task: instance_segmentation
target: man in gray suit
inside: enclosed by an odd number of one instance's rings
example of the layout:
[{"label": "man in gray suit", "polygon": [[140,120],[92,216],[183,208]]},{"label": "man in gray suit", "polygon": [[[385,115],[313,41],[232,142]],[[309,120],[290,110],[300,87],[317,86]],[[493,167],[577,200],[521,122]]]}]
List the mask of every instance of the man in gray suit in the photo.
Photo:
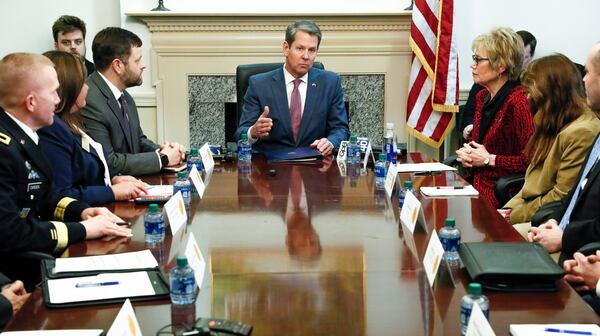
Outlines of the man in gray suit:
[{"label": "man in gray suit", "polygon": [[146,68],[141,59],[141,50],[142,42],[138,36],[131,32],[117,27],[108,27],[99,32],[95,37],[92,44],[93,58],[97,71],[89,76],[87,83],[89,90],[87,97],[87,105],[81,111],[87,132],[93,139],[102,144],[107,161],[111,176],[120,174],[133,175],[139,175],[156,173],[160,171],[162,167],[177,165],[183,161],[185,152],[182,146],[176,143],[167,143],[159,145],[148,139],[141,130],[137,109],[133,99],[126,89],[130,87],[142,85],[142,72]]}]

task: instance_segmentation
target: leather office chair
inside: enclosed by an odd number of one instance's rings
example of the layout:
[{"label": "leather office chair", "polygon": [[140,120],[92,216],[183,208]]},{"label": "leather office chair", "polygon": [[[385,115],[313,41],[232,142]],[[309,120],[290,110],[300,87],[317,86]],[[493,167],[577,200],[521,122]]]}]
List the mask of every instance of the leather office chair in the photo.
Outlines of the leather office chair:
[{"label": "leather office chair", "polygon": [[[236,71],[236,82],[237,104],[236,127],[239,126],[239,122],[242,114],[243,102],[245,94],[249,85],[249,80],[250,76],[261,73],[267,72],[283,66],[284,62],[279,62],[277,63],[267,63],[249,64],[241,65],[237,66]],[[314,62],[313,67],[320,69],[324,69],[324,65],[320,62]]]}]

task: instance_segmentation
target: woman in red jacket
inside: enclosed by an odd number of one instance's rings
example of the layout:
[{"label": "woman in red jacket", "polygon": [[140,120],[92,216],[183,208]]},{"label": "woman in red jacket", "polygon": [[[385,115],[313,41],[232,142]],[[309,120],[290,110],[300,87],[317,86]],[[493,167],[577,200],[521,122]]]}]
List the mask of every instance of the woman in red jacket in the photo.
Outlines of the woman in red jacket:
[{"label": "woman in red jacket", "polygon": [[527,101],[527,93],[518,81],[523,62],[523,41],[511,28],[497,28],[488,33],[478,36],[474,41],[472,47],[474,53],[471,67],[474,82],[486,88],[477,94],[476,98],[474,122],[470,141],[457,151],[458,160],[465,167],[470,169],[473,186],[479,191],[482,198],[497,209],[501,206],[495,196],[494,187],[499,178],[508,175],[525,172],[529,162],[523,151],[534,130],[533,119]]}]

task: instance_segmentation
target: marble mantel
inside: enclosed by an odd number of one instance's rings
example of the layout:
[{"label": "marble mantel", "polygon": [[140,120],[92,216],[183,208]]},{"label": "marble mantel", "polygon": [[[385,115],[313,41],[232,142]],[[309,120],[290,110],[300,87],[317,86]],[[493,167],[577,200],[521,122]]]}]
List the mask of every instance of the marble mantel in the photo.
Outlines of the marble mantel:
[{"label": "marble mantel", "polygon": [[151,12],[125,14],[145,22],[151,34],[150,62],[152,71],[151,80],[156,89],[156,124],[158,141],[170,140],[190,145],[190,88],[190,79],[199,76],[234,76],[237,64],[283,61],[281,46],[286,26],[293,21],[304,18],[313,20],[319,24],[323,32],[323,38],[317,59],[325,64],[327,69],[345,76],[377,75],[384,78],[380,116],[381,121],[379,126],[383,132],[384,122],[394,122],[400,138],[407,139],[404,130],[407,90],[411,53],[408,44],[410,29],[410,12],[379,14],[375,13],[361,14],[293,14],[285,13],[247,14]]}]

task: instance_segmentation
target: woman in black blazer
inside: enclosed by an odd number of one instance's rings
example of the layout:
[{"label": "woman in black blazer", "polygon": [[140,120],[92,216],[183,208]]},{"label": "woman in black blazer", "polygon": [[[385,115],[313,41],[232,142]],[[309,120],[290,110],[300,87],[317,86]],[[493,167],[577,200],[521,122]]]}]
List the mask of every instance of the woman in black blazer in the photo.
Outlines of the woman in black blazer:
[{"label": "woman in black blazer", "polygon": [[85,67],[81,59],[75,55],[66,52],[56,51],[50,51],[43,54],[54,62],[60,85],[58,93],[61,100],[56,112],[53,124],[38,131],[40,138],[40,146],[52,165],[54,175],[52,188],[63,196],[69,196],[93,205],[131,199],[146,191],[145,183],[131,176],[110,176],[106,163],[101,145],[93,140],[84,132],[78,110],[85,106],[88,88],[85,82],[87,75]]}]

